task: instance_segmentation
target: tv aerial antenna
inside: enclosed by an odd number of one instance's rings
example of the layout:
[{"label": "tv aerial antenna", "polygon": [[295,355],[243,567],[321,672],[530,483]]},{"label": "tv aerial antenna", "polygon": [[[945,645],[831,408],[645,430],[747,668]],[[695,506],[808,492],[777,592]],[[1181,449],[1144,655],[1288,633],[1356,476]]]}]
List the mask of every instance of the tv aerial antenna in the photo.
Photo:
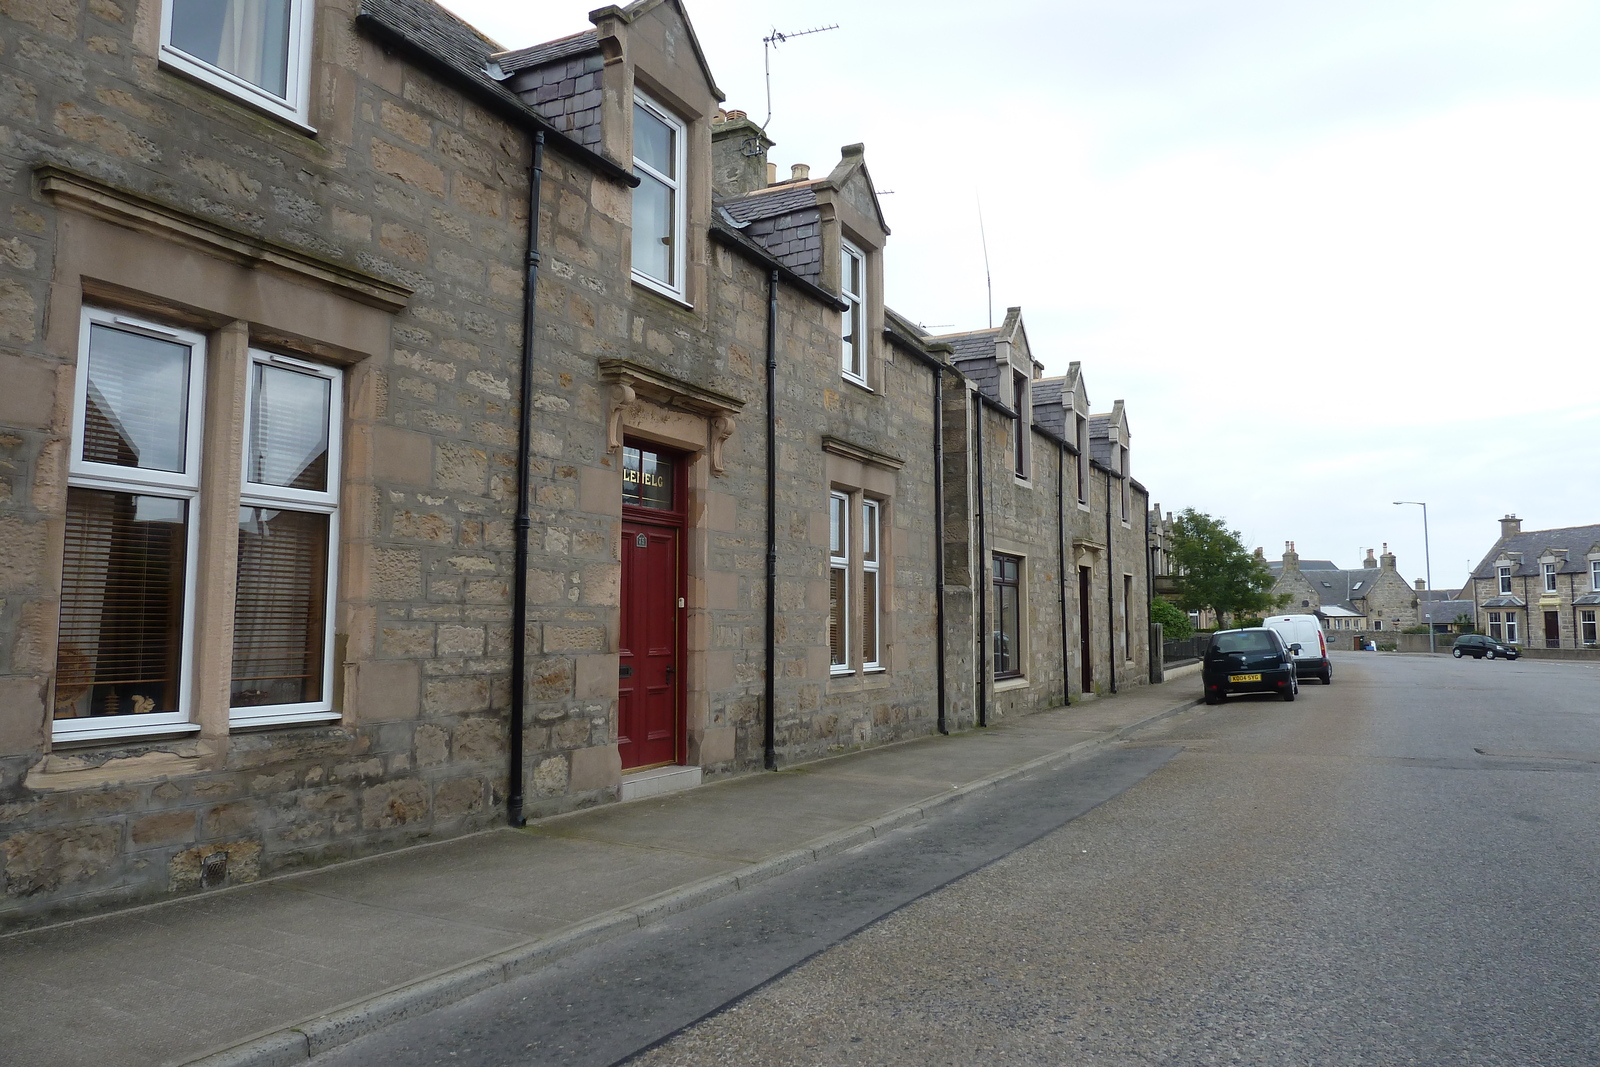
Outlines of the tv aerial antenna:
[{"label": "tv aerial antenna", "polygon": [[794,38],[839,29],[837,23],[785,34],[774,27],[769,35],[763,38],[764,63],[767,103],[767,115],[761,127],[763,134],[772,116],[772,106],[770,56],[771,52],[776,46]]}]

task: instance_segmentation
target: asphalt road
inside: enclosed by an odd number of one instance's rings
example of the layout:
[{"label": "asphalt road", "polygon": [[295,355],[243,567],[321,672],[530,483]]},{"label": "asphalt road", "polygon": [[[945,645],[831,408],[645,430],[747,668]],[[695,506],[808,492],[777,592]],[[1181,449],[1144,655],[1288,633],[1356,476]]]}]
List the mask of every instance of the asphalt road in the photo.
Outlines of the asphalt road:
[{"label": "asphalt road", "polygon": [[1571,1065],[1600,1063],[1600,849],[1600,668],[1556,662],[1497,662],[1347,653],[1336,658],[1334,686],[1306,685],[1294,704],[1253,697],[1195,711],[1104,757],[1012,782],[914,828],[575,958],[542,973],[359,1041],[315,1062],[326,1065],[497,1064],[968,1064]]}]

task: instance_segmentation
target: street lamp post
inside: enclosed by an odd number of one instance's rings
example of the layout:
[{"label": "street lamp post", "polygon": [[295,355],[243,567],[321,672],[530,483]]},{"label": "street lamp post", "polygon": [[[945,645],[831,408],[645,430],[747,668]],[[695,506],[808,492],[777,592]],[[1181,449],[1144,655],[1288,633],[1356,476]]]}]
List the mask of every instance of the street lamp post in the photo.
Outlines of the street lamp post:
[{"label": "street lamp post", "polygon": [[1425,502],[1409,501],[1395,501],[1396,505],[1412,504],[1420,506],[1422,510],[1424,528],[1425,550],[1425,573],[1428,596],[1425,602],[1426,608],[1425,613],[1430,641],[1430,653],[1434,653],[1436,649],[1436,638],[1432,618],[1432,598],[1433,588],[1431,580],[1431,554],[1429,548],[1427,513],[1427,506]]}]

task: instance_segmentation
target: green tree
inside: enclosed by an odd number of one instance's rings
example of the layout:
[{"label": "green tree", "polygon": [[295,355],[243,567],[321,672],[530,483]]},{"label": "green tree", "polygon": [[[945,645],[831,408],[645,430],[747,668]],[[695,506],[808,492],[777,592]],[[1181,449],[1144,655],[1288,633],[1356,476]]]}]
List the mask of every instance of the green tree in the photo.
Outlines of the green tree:
[{"label": "green tree", "polygon": [[1185,640],[1193,635],[1193,627],[1186,613],[1166,600],[1157,598],[1150,603],[1150,621],[1163,625],[1163,639],[1171,641]]},{"label": "green tree", "polygon": [[1265,562],[1245,548],[1237,532],[1228,530],[1223,520],[1187,507],[1174,521],[1170,551],[1179,590],[1178,605],[1187,610],[1213,609],[1221,624],[1230,615],[1267,613],[1279,603],[1269,595],[1275,579]]}]

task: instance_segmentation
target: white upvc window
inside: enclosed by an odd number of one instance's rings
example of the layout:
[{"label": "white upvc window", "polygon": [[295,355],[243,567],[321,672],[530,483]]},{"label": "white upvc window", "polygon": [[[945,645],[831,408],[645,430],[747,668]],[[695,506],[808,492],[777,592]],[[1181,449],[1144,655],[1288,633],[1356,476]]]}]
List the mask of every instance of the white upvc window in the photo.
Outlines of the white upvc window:
[{"label": "white upvc window", "polygon": [[1581,642],[1586,646],[1593,646],[1600,642],[1600,635],[1597,635],[1597,614],[1595,610],[1583,610],[1580,614]]},{"label": "white upvc window", "polygon": [[313,0],[163,0],[160,62],[260,109],[307,128],[313,15]]},{"label": "white upvc window", "polygon": [[853,673],[850,658],[850,560],[849,525],[850,499],[846,493],[834,492],[830,494],[829,531],[829,598],[828,637],[830,653],[830,672],[837,675]]},{"label": "white upvc window", "polygon": [[633,115],[633,162],[640,184],[633,190],[632,235],[632,276],[635,281],[681,301],[685,301],[686,206],[684,200],[686,164],[686,125],[680,118],[642,93],[635,92]]},{"label": "white upvc window", "polygon": [[1502,566],[1497,568],[1499,595],[1512,595],[1512,569],[1508,566]]},{"label": "white upvc window", "polygon": [[191,720],[192,661],[200,485],[200,451],[206,344],[202,335],[96,309],[84,309],[81,319],[64,547],[53,728],[57,740],[183,732],[199,729]]},{"label": "white upvc window", "polygon": [[841,313],[841,371],[844,377],[861,385],[867,385],[866,349],[867,345],[865,322],[866,313],[867,263],[865,254],[849,241],[841,240],[840,294],[847,308]]},{"label": "white upvc window", "polygon": [[1557,588],[1557,568],[1555,563],[1543,563],[1542,567],[1543,583],[1544,591],[1549,592],[1555,592]]},{"label": "white upvc window", "polygon": [[1516,612],[1507,612],[1505,615],[1505,641],[1510,644],[1514,644],[1519,643],[1518,630],[1518,622]]},{"label": "white upvc window", "polygon": [[336,573],[339,452],[342,378],[337,370],[282,355],[252,350],[247,384],[243,476],[239,517],[230,714],[234,726],[324,718],[332,711],[333,613]]},{"label": "white upvc window", "polygon": [[1081,415],[1075,415],[1076,431],[1075,437],[1078,453],[1076,460],[1078,503],[1086,505],[1089,501],[1089,474],[1091,453],[1090,452],[1088,419]]},{"label": "white upvc window", "polygon": [[884,669],[881,660],[882,587],[881,582],[882,531],[880,502],[863,497],[861,511],[861,556],[862,564],[861,621],[862,635],[861,648],[862,666],[865,671],[880,671]]},{"label": "white upvc window", "polygon": [[1591,591],[1600,592],[1600,560],[1590,560],[1591,576]]},{"label": "white upvc window", "polygon": [[1497,612],[1490,612],[1488,615],[1488,624],[1489,636],[1496,640],[1503,640],[1503,635],[1502,620],[1501,613]]},{"label": "white upvc window", "polygon": [[1129,450],[1125,444],[1118,447],[1120,483],[1120,517],[1123,523],[1127,524],[1131,522],[1131,509],[1130,486],[1131,482]]}]

